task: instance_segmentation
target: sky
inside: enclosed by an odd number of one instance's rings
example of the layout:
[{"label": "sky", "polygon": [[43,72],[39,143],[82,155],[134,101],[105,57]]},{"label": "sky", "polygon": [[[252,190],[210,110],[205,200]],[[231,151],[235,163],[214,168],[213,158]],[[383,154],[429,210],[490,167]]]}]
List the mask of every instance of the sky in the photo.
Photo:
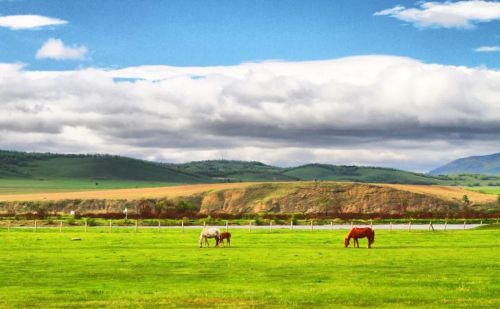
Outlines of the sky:
[{"label": "sky", "polygon": [[290,166],[314,162],[334,164],[382,166],[424,172],[460,157],[500,152],[500,1],[368,1],[364,0],[266,1],[211,0],[199,1],[111,1],[0,0],[0,149],[73,153],[108,153],[166,162],[218,159],[253,160],[281,166]]}]

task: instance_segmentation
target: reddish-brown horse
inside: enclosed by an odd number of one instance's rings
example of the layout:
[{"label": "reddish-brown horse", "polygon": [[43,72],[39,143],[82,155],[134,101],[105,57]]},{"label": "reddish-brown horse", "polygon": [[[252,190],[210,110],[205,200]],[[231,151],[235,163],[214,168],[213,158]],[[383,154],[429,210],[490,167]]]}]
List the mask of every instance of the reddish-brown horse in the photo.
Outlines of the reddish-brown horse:
[{"label": "reddish-brown horse", "polygon": [[344,243],[346,249],[349,245],[351,237],[353,240],[354,247],[358,247],[359,249],[359,244],[358,239],[367,237],[368,239],[368,248],[371,248],[371,245],[374,243],[375,239],[375,231],[370,228],[352,228],[345,238]]},{"label": "reddish-brown horse", "polygon": [[230,246],[231,237],[231,233],[229,232],[222,232],[221,234],[220,232],[219,239],[219,243],[222,244],[223,244],[223,240],[225,239],[227,240],[227,244]]}]

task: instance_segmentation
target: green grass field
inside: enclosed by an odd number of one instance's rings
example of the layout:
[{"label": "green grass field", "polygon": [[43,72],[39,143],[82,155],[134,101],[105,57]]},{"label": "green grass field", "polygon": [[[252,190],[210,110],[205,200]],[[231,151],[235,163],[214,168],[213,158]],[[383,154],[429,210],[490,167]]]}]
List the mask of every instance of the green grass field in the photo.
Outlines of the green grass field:
[{"label": "green grass field", "polygon": [[493,186],[491,187],[471,187],[467,188],[467,189],[475,191],[482,193],[489,194],[500,195],[500,187]]},{"label": "green grass field", "polygon": [[[87,233],[75,228],[60,234],[56,229],[44,229],[36,233],[31,230],[0,231],[0,307],[7,308],[25,307],[53,308],[86,307],[108,308],[117,307],[198,307],[237,308],[330,307],[418,307],[422,308],[445,307],[498,308],[500,304],[500,229],[438,232],[416,231],[377,231],[374,249],[346,249],[342,248],[343,231],[301,231],[233,230],[233,246],[229,248],[197,248],[198,230],[143,230],[137,234],[127,228],[108,234],[104,228],[95,228]],[[82,241],[70,241],[74,237],[81,237]],[[361,246],[366,245],[366,240],[360,240]]]},{"label": "green grass field", "polygon": [[143,181],[111,180],[72,179],[53,179],[47,180],[25,179],[0,179],[0,195],[4,194],[17,194],[40,193],[63,192],[86,191],[112,189],[140,188],[163,187],[165,186],[180,185],[176,183],[161,182]]}]

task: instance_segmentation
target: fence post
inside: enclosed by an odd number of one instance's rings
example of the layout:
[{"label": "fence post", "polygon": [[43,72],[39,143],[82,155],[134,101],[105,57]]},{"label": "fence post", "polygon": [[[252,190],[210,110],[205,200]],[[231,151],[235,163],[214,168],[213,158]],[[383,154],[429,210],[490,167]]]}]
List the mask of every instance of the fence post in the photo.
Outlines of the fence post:
[{"label": "fence post", "polygon": [[160,232],[161,226],[161,222],[162,221],[158,220],[158,232]]},{"label": "fence post", "polygon": [[273,222],[274,221],[270,220],[270,231],[272,231],[272,228]]},{"label": "fence post", "polygon": [[7,231],[10,232],[10,228],[11,222],[12,221],[8,220],[7,225]]},{"label": "fence post", "polygon": [[251,232],[252,228],[252,221],[250,221],[249,224],[249,232]]},{"label": "fence post", "polygon": [[391,232],[393,228],[392,221],[390,221],[390,230]]},{"label": "fence post", "polygon": [[35,227],[35,232],[37,232],[37,221],[36,219],[34,223]]},{"label": "fence post", "polygon": [[203,220],[203,228],[207,227],[206,226],[206,222],[207,221]]},{"label": "fence post", "polygon": [[447,227],[447,220],[445,220],[444,230],[446,231]]},{"label": "fence post", "polygon": [[374,220],[370,219],[370,228],[373,228],[373,221]]},{"label": "fence post", "polygon": [[312,232],[313,230],[313,220],[310,220],[310,226]]},{"label": "fence post", "polygon": [[135,231],[137,234],[138,230],[138,219],[136,219],[135,222]]},{"label": "fence post", "polygon": [[463,229],[465,230],[466,228],[466,219],[464,219]]},{"label": "fence post", "polygon": [[351,225],[350,223],[351,230],[353,227],[353,220],[351,220]]},{"label": "fence post", "polygon": [[483,224],[483,220],[481,220],[480,223],[481,226]]},{"label": "fence post", "polygon": [[113,232],[112,231],[112,220],[109,220],[109,233]]},{"label": "fence post", "polygon": [[225,228],[227,233],[228,229],[228,220],[226,220],[226,227]]},{"label": "fence post", "polygon": [[411,221],[409,221],[408,226],[408,231],[412,230],[411,229]]},{"label": "fence post", "polygon": [[181,223],[181,227],[183,233],[184,231],[184,219],[182,219]]},{"label": "fence post", "polygon": [[293,230],[293,219],[291,219],[290,225],[290,229]]},{"label": "fence post", "polygon": [[331,230],[333,230],[333,221],[330,222]]},{"label": "fence post", "polygon": [[429,226],[429,232],[432,228],[432,231],[434,231],[434,227],[433,226],[432,221],[430,221]]},{"label": "fence post", "polygon": [[63,222],[64,221],[60,220],[60,227],[59,227],[61,234],[63,230]]},{"label": "fence post", "polygon": [[88,225],[86,217],[84,221],[84,227],[85,225],[84,230],[86,233],[87,231],[87,227]]}]

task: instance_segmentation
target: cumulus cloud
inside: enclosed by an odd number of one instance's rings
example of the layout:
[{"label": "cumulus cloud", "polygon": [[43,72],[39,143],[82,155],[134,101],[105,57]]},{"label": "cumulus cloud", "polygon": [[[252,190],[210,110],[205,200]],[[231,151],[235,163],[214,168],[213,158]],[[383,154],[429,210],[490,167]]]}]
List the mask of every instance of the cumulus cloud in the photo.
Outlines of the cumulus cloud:
[{"label": "cumulus cloud", "polygon": [[323,61],[246,63],[234,66],[200,67],[142,66],[115,70],[94,68],[74,71],[30,71],[17,64],[0,64],[0,148],[64,152],[104,152],[172,162],[219,158],[257,160],[274,164],[287,165],[315,162],[390,166],[425,171],[459,156],[500,151],[500,72],[488,69],[423,63],[414,59],[381,55],[352,57]]},{"label": "cumulus cloud", "polygon": [[374,16],[389,16],[412,24],[420,28],[436,27],[437,28],[473,28],[476,23],[496,21],[494,20],[500,20],[500,2],[492,1],[464,1],[450,2],[421,2],[419,8],[408,8],[398,5],[393,8],[383,10],[375,13]]},{"label": "cumulus cloud", "polygon": [[65,45],[63,41],[59,39],[50,38],[45,42],[41,48],[37,51],[36,56],[37,59],[42,59],[44,58],[58,60],[80,60],[85,58],[87,52],[87,48],[83,46],[69,46]]},{"label": "cumulus cloud", "polygon": [[476,52],[500,52],[500,46],[483,46],[481,47],[479,47],[473,50]]},{"label": "cumulus cloud", "polygon": [[14,30],[36,29],[49,26],[53,26],[62,25],[67,23],[67,21],[56,18],[37,15],[11,15],[9,16],[0,16],[0,27],[5,27]]}]

